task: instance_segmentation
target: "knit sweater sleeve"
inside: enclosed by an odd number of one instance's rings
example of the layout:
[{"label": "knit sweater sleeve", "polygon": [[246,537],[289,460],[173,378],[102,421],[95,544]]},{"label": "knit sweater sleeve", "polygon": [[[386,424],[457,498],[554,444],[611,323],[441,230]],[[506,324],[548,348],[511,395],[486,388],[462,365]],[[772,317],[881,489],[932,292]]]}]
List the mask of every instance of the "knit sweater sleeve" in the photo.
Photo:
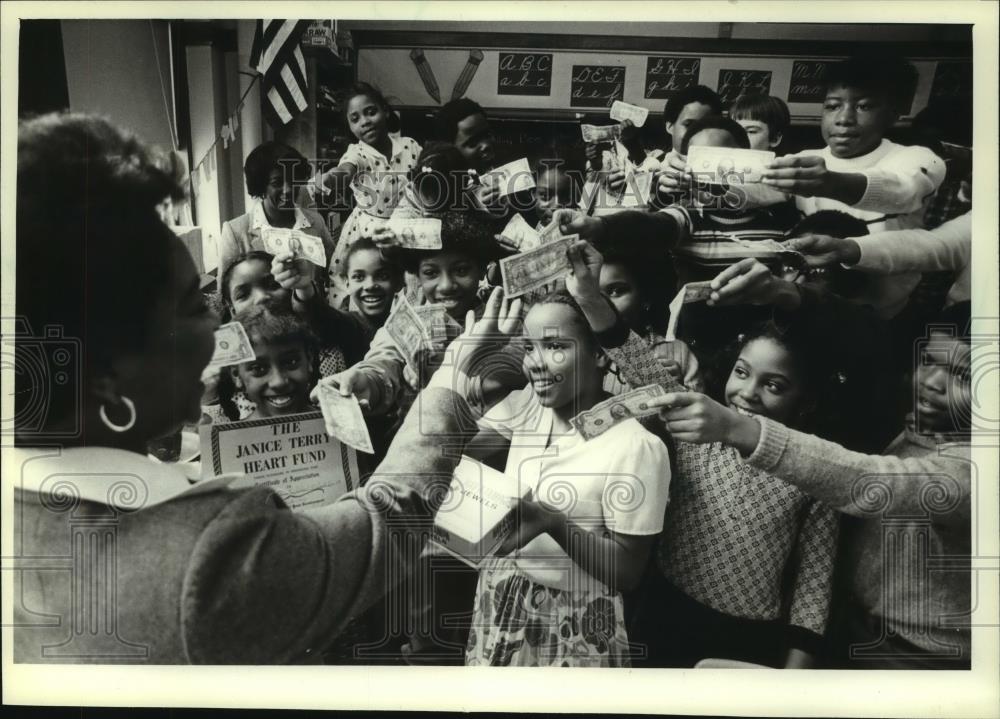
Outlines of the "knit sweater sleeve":
[{"label": "knit sweater sleeve", "polygon": [[855,238],[860,250],[860,260],[853,267],[865,271],[892,274],[907,272],[958,271],[964,269],[970,262],[972,234],[971,213],[970,211],[931,230],[917,229],[896,230]]},{"label": "knit sweater sleeve", "polygon": [[758,445],[748,459],[748,463],[793,485],[814,498],[845,514],[868,518],[880,515],[891,502],[893,513],[923,516],[932,513],[935,523],[965,526],[970,521],[972,472],[968,444],[941,445],[936,453],[929,449],[925,456],[901,457],[889,455],[868,455],[848,450],[835,443],[790,429],[770,419],[757,416],[761,429]]},{"label": "knit sweater sleeve", "polygon": [[901,147],[873,167],[858,170],[867,180],[865,192],[859,201],[854,204],[857,209],[885,213],[899,213],[906,214],[918,210],[936,191],[945,177],[946,168],[943,160],[926,148],[919,146]]},{"label": "knit sweater sleeve", "polygon": [[[788,618],[791,643],[811,651],[813,642],[824,634],[829,615],[832,592],[833,575],[839,529],[839,516],[823,503],[812,501],[808,505],[793,558],[792,583],[789,600]],[[800,629],[807,630],[810,634],[807,639],[801,635]]]}]

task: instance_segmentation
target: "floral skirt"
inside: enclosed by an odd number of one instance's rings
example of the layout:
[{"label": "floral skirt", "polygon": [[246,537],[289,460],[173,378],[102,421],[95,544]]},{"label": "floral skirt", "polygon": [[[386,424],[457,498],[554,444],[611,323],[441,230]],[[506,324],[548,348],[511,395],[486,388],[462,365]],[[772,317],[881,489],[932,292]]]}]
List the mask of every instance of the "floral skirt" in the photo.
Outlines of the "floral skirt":
[{"label": "floral skirt", "polygon": [[513,559],[504,557],[488,560],[481,570],[473,611],[472,625],[466,649],[466,666],[503,666],[630,667],[629,649],[623,616],[623,602],[620,594],[597,591],[571,592],[538,584],[518,569]]}]

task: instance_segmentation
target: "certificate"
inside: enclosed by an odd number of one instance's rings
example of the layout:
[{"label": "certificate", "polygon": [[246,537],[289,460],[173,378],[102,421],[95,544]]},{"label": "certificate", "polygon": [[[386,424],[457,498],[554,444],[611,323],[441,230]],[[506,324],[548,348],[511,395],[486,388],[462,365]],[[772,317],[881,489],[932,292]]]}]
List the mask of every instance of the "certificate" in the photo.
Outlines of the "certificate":
[{"label": "certificate", "polygon": [[230,485],[235,488],[267,487],[275,491],[291,509],[298,510],[331,504],[342,495],[358,486],[359,475],[356,451],[327,435],[322,414],[318,411],[265,419],[209,424],[200,426],[202,453],[203,479],[233,472],[245,475]]}]

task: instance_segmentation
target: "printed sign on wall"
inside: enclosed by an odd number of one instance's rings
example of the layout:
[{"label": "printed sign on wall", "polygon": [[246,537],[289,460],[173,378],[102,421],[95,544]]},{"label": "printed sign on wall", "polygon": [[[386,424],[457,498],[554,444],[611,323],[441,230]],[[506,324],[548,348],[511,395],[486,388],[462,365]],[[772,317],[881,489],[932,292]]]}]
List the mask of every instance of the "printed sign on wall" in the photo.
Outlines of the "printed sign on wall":
[{"label": "printed sign on wall", "polygon": [[822,102],[825,97],[825,76],[832,62],[825,61],[795,60],[793,64],[788,96],[788,103],[811,103]]},{"label": "printed sign on wall", "polygon": [[553,54],[525,53],[500,53],[499,57],[497,91],[499,95],[519,95],[546,96],[551,95]]},{"label": "printed sign on wall", "polygon": [[721,69],[719,72],[718,87],[717,91],[722,101],[724,106],[728,106],[736,99],[742,95],[769,94],[772,72],[760,70],[749,70]]},{"label": "printed sign on wall", "polygon": [[667,99],[678,91],[697,85],[701,61],[698,57],[678,57],[652,56],[647,59],[645,82],[644,97],[651,99]]},{"label": "printed sign on wall", "polygon": [[624,66],[590,65],[573,65],[570,103],[571,107],[603,107],[610,108],[614,101],[623,99],[626,72]]}]

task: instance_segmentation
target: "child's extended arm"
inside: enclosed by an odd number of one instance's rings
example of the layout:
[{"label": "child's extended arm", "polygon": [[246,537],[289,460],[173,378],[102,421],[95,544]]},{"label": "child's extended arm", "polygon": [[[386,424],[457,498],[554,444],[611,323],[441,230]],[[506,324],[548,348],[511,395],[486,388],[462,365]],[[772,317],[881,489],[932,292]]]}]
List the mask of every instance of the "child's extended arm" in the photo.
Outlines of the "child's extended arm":
[{"label": "child's extended arm", "polygon": [[905,458],[888,455],[869,455],[849,450],[833,442],[790,429],[763,416],[747,417],[721,405],[705,395],[690,393],[668,393],[652,402],[662,407],[668,429],[676,440],[699,443],[722,442],[738,449],[751,465],[785,481],[839,512],[855,516],[869,516],[882,499],[891,499],[893,511],[901,514],[925,514],[931,505],[943,509],[935,514],[935,523],[967,526],[970,516],[971,466],[968,443],[947,445],[936,454]]},{"label": "child's extended arm", "polygon": [[332,194],[336,199],[345,196],[350,186],[351,182],[357,173],[357,168],[352,165],[348,164],[338,166],[327,171],[319,176],[316,183],[318,188],[323,195]]},{"label": "child's extended arm", "polygon": [[946,169],[943,161],[927,148],[911,145],[899,150],[875,166],[854,172],[837,172],[827,169],[825,158],[816,154],[802,154],[782,156],[771,162],[763,177],[763,182],[771,187],[805,197],[823,197],[839,201],[862,210],[886,213],[908,213],[919,209],[927,198],[937,190],[944,178]]}]

